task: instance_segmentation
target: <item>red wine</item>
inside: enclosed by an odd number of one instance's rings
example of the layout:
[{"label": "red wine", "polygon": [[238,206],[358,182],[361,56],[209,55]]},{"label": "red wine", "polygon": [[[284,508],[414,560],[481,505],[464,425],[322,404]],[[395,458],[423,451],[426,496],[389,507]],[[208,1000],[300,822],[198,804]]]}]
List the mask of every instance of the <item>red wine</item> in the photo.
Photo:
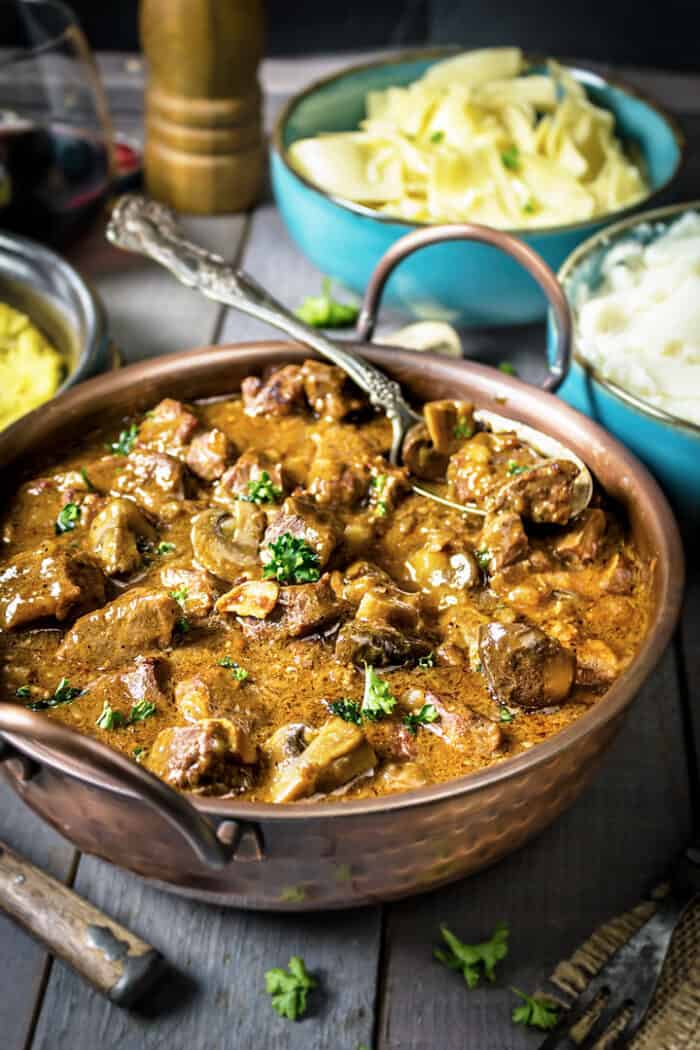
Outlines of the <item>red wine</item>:
[{"label": "red wine", "polygon": [[41,126],[10,115],[0,114],[0,229],[7,229],[53,244],[61,244],[83,231],[99,211],[105,199],[110,184],[110,170],[108,150],[104,142],[76,128],[58,125]]}]

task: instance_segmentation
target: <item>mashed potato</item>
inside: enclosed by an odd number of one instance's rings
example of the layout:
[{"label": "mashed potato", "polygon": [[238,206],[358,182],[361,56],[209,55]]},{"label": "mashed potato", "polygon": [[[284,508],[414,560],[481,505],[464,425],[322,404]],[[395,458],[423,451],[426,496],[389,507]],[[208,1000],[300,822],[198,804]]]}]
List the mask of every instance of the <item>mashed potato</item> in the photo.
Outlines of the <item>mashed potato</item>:
[{"label": "mashed potato", "polygon": [[0,301],[0,430],[18,418],[49,399],[55,394],[64,377],[65,370],[63,357],[45,338],[26,315]]},{"label": "mashed potato", "polygon": [[578,348],[586,359],[606,378],[653,405],[687,421],[700,425],[700,214],[689,212],[673,223],[659,236],[644,244],[653,231],[648,227],[639,227],[640,238],[632,237],[616,244],[605,257],[601,269],[602,282],[593,293],[585,293],[577,304]]}]

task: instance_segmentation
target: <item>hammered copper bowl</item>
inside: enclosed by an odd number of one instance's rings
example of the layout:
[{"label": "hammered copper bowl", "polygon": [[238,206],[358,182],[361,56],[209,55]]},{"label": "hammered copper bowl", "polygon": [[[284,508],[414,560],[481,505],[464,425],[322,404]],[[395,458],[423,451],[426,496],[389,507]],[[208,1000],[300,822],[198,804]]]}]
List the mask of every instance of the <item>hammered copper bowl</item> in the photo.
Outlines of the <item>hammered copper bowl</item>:
[{"label": "hammered copper bowl", "polygon": [[[400,380],[418,398],[463,397],[548,430],[584,457],[608,492],[627,509],[638,545],[653,559],[653,611],[649,632],[635,660],[597,705],[568,729],[527,752],[464,778],[381,799],[279,806],[178,795],[141,767],[96,741],[78,735],[54,721],[11,704],[0,705],[0,756],[10,783],[25,802],[77,846],[161,884],[163,888],[226,905],[255,909],[298,910],[353,906],[413,894],[456,879],[493,863],[542,830],[577,797],[618,730],[638,689],[654,668],[669,640],[679,610],[684,572],[676,523],[656,483],[626,449],[595,424],[550,395],[486,367],[408,351],[365,347],[366,355]],[[188,399],[232,393],[245,375],[271,365],[301,359],[309,354],[286,342],[199,349],[146,362],[91,380],[23,419],[0,436],[0,463],[6,495],[23,472],[32,472],[95,426],[146,408],[165,395]]]}]

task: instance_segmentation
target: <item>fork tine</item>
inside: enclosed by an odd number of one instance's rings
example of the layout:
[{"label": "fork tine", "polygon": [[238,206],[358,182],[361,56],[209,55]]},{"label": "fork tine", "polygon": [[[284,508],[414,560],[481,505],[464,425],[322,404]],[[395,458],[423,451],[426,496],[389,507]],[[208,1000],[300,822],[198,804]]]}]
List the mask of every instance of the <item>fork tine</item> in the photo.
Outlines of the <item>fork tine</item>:
[{"label": "fork tine", "polygon": [[[618,1000],[605,1006],[592,1025],[583,1041],[578,1044],[578,1050],[592,1050],[612,1024],[628,1004],[625,1000]],[[627,1032],[627,1023],[622,1031]]]},{"label": "fork tine", "polygon": [[537,1050],[579,1050],[579,1044],[567,1034],[570,1030],[590,1009],[598,996],[609,988],[605,977],[599,975],[594,978],[577,998],[573,1001],[568,1009],[563,1012],[557,1025],[540,1046]]}]

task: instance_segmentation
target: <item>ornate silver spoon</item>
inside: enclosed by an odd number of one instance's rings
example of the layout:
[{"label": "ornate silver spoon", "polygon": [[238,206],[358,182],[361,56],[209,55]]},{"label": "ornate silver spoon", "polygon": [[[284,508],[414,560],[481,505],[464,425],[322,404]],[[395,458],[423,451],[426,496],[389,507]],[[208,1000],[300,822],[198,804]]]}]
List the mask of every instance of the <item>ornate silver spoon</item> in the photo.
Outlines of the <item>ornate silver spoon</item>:
[{"label": "ornate silver spoon", "polygon": [[[239,310],[280,329],[297,341],[310,347],[342,369],[367,396],[371,406],[385,413],[392,426],[391,463],[400,464],[406,434],[422,417],[405,401],[399,384],[346,346],[333,341],[295,316],[246,273],[228,264],[220,257],[187,240],[178,226],[174,212],[165,206],[139,195],[124,195],[116,201],[107,230],[107,238],[117,247],[149,257],[169,270],[182,284],[195,289],[211,299]],[[527,265],[546,290],[554,310],[559,331],[559,354],[544,385],[546,389],[554,390],[566,373],[570,349],[570,316],[566,300],[549,268],[525,245],[499,232],[475,225],[461,228],[463,236],[501,247]],[[575,517],[589,504],[593,488],[591,476],[584,464],[572,451],[550,437],[522,424],[485,411],[477,411],[474,418],[483,426],[495,432],[511,431],[545,457],[572,461],[578,469],[570,516]],[[413,481],[414,492],[459,510],[485,516],[486,511],[477,505],[456,503]]]}]

